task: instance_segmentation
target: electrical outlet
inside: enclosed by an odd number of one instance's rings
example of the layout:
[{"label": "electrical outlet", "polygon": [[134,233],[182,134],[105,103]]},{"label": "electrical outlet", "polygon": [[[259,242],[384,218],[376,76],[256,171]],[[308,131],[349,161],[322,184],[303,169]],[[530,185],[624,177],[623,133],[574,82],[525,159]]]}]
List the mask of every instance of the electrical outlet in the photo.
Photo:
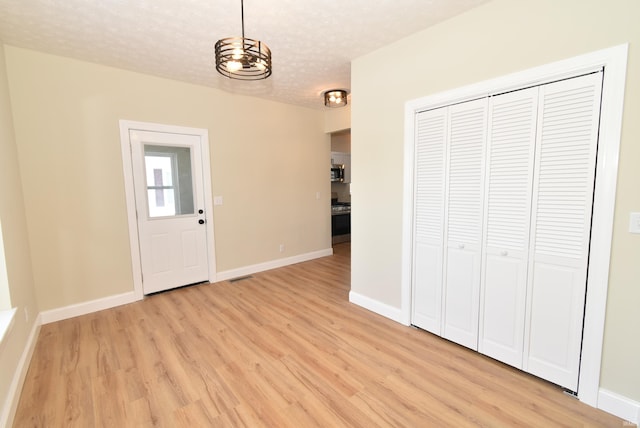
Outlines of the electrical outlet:
[{"label": "electrical outlet", "polygon": [[279,246],[279,250],[281,253],[285,251],[285,246],[284,244],[280,244]]},{"label": "electrical outlet", "polygon": [[640,234],[640,212],[633,212],[631,213],[630,214],[630,221],[629,232],[632,233]]},{"label": "electrical outlet", "polygon": [[223,197],[221,196],[214,196],[214,200],[213,202],[215,206],[218,206],[223,205]]}]

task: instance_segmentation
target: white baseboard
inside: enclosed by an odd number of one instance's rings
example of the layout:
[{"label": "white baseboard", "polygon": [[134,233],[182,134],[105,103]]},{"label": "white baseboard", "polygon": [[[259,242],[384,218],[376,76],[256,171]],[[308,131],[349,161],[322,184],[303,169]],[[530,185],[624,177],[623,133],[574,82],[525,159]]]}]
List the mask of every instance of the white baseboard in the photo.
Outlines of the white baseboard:
[{"label": "white baseboard", "polygon": [[17,308],[13,308],[9,310],[0,310],[0,353],[3,349],[5,341],[5,337],[8,337],[12,327],[14,323]]},{"label": "white baseboard", "polygon": [[[49,310],[41,312],[42,325],[57,321],[87,314],[102,310],[107,309],[141,300],[137,293],[133,291],[120,294]],[[285,258],[217,273],[216,276],[216,281],[222,281],[259,272],[281,267],[322,257],[333,255],[333,248],[326,249]]]},{"label": "white baseboard", "polygon": [[350,290],[349,297],[349,301],[357,305],[402,324],[407,326],[402,311],[398,308],[387,305],[378,301],[354,292]]},{"label": "white baseboard", "polygon": [[223,281],[273,269],[311,260],[322,257],[333,255],[333,249],[331,248],[326,249],[294,256],[252,265],[230,270],[218,272],[216,275],[216,282]]},{"label": "white baseboard", "polygon": [[35,347],[42,322],[40,315],[36,318],[15,371],[8,392],[6,401],[0,415],[0,427],[11,427],[13,422],[19,401],[22,389],[31,360]]},{"label": "white baseboard", "polygon": [[636,425],[640,424],[640,402],[635,401],[613,392],[600,388],[598,396],[598,408],[626,420],[626,421]]},{"label": "white baseboard", "polygon": [[93,300],[41,312],[42,324],[47,324],[53,322],[107,309],[141,300],[134,291]]}]

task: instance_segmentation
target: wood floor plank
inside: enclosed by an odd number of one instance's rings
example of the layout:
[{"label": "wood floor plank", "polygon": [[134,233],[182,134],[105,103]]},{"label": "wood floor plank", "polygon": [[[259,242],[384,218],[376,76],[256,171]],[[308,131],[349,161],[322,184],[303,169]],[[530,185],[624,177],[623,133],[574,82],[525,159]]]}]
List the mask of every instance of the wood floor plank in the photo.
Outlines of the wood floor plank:
[{"label": "wood floor plank", "polygon": [[211,416],[207,407],[199,400],[191,403],[176,410],[174,414],[174,427],[186,427],[190,428],[195,427],[207,427],[211,426],[215,418]]},{"label": "wood floor plank", "polygon": [[156,294],[139,302],[42,326],[13,423],[15,427],[329,427],[406,427],[443,426],[622,427],[623,421],[565,395],[558,387],[418,329],[399,324],[349,303],[350,244],[337,244],[332,256],[260,273],[241,281],[198,285]]}]

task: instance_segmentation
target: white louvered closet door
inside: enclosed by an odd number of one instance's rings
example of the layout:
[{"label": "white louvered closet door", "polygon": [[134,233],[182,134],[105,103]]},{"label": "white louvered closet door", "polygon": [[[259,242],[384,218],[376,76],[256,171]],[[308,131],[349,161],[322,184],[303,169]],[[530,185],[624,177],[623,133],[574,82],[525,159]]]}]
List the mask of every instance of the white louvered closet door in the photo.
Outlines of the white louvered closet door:
[{"label": "white louvered closet door", "polygon": [[448,108],[442,108],[420,113],[416,117],[415,154],[415,186],[413,286],[412,324],[436,334],[441,335],[442,278],[443,266],[445,171],[445,162],[447,131],[447,120]]},{"label": "white louvered closet door", "polygon": [[534,87],[492,97],[489,102],[489,133],[487,147],[485,213],[482,266],[479,338],[479,352],[521,369],[523,358],[525,312],[531,201],[537,118],[538,87]]},{"label": "white louvered closet door", "polygon": [[445,220],[445,275],[443,279],[444,303],[444,315],[443,337],[470,348],[477,350],[481,254],[484,168],[487,115],[487,98],[449,106],[449,142],[448,147]]},{"label": "white louvered closet door", "polygon": [[577,391],[589,246],[599,118],[602,73],[597,73],[540,86],[539,110],[533,198],[525,338],[525,370],[573,391]]}]

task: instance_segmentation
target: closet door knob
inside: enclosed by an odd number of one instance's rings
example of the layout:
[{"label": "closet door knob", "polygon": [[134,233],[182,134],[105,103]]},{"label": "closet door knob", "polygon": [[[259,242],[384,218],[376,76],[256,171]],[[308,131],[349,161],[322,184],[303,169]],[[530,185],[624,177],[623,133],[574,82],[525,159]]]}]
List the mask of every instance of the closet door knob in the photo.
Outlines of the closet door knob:
[{"label": "closet door knob", "polygon": [[502,252],[501,250],[501,254],[502,256],[506,256],[508,255],[508,251],[504,250]]},{"label": "closet door knob", "polygon": [[463,244],[459,244],[458,247],[460,249],[464,249],[465,245]]}]

